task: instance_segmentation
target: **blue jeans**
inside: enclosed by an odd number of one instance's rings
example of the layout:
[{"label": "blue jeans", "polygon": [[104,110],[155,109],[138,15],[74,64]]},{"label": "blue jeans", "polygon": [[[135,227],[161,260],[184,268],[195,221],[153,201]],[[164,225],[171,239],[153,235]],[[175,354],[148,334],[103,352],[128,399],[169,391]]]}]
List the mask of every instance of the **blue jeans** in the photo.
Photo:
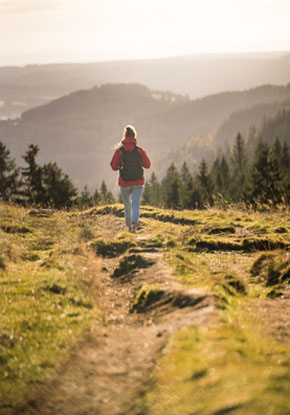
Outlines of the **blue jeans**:
[{"label": "blue jeans", "polygon": [[122,197],[124,203],[125,217],[126,224],[128,227],[131,226],[132,222],[134,222],[138,223],[138,221],[140,214],[140,206],[141,198],[143,190],[144,185],[135,185],[137,186],[120,187],[120,189]]}]

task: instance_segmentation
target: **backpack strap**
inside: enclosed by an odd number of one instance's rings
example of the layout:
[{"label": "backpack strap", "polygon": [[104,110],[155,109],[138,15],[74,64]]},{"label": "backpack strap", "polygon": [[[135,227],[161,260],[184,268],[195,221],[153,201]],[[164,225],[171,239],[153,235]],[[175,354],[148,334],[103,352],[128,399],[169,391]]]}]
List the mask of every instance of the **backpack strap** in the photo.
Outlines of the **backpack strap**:
[{"label": "backpack strap", "polygon": [[[123,145],[122,147],[121,145],[120,149],[123,154],[127,152],[126,151]],[[136,144],[132,151],[138,150],[139,148]]]}]

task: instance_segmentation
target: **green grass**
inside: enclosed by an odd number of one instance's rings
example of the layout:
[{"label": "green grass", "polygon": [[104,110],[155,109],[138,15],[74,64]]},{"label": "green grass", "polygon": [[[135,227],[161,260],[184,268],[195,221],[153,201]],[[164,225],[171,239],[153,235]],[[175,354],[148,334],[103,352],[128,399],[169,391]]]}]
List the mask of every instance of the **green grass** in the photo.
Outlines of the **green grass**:
[{"label": "green grass", "polygon": [[[141,211],[142,232],[152,237],[141,241],[144,247],[164,250],[164,257],[181,283],[188,287],[199,287],[214,291],[220,298],[220,322],[208,328],[190,327],[177,332],[168,345],[156,367],[152,381],[137,403],[134,414],[151,415],[288,415],[290,390],[290,348],[269,338],[264,332],[262,322],[247,309],[247,303],[278,297],[289,282],[289,264],[290,222],[289,215],[283,211],[255,212],[234,210],[175,211],[144,207]],[[55,370],[68,356],[72,349],[85,334],[100,324],[102,317],[95,299],[98,293],[97,275],[102,265],[102,257],[124,256],[116,272],[122,278],[149,264],[139,255],[134,255],[136,235],[110,230],[110,220],[96,221],[98,215],[112,214],[123,218],[123,207],[119,205],[100,207],[81,212],[31,212],[23,208],[0,205],[1,224],[0,229],[0,415],[6,414],[10,406],[18,404],[41,383],[52,378]],[[148,285],[142,288],[131,311],[142,310],[159,296],[160,287]]]},{"label": "green grass", "polygon": [[[275,298],[289,282],[289,255],[284,247],[289,246],[290,236],[290,221],[285,212],[269,212],[265,214],[254,212],[240,212],[235,210],[219,211],[214,209],[200,212],[183,212],[184,217],[195,221],[194,225],[175,224],[171,221],[155,221],[151,217],[143,219],[148,227],[165,251],[165,258],[180,281],[188,287],[201,287],[209,289],[219,295],[221,304],[220,321],[214,328],[189,327],[177,332],[167,347],[162,358],[158,362],[151,382],[137,403],[132,414],[149,415],[217,415],[225,414],[246,415],[289,415],[290,377],[290,348],[269,338],[264,332],[262,322],[247,310],[246,303],[259,298]],[[277,287],[269,286],[270,277],[272,282],[276,280]],[[261,256],[271,260],[260,260]],[[167,240],[174,241],[168,246]]]},{"label": "green grass", "polygon": [[0,411],[1,415],[17,404],[40,383],[46,381],[52,376],[56,367],[66,359],[70,350],[84,335],[98,325],[102,317],[97,306],[95,298],[98,289],[95,283],[95,275],[101,265],[94,254],[88,251],[80,242],[81,222],[75,218],[71,219],[67,214],[59,212],[49,217],[40,218],[29,215],[29,210],[1,205],[0,209],[1,221],[6,224],[0,233],[1,261],[0,272],[0,308],[1,312],[0,329]]},{"label": "green grass", "polygon": [[230,322],[225,322],[217,329],[209,329],[193,327],[181,330],[174,337],[168,346],[165,355],[159,362],[152,385],[145,398],[139,404],[140,413],[148,415],[206,415],[221,414],[254,415],[266,414],[289,415],[290,373],[289,348],[266,339],[262,339],[251,329],[235,318]]}]

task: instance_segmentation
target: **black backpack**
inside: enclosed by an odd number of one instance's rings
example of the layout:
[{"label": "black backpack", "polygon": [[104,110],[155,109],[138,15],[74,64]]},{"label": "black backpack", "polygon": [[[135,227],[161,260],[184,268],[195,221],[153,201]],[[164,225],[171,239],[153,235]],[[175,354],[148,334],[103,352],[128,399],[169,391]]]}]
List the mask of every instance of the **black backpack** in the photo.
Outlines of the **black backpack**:
[{"label": "black backpack", "polygon": [[143,177],[142,158],[137,146],[131,151],[127,153],[123,147],[120,148],[121,152],[122,152],[120,162],[120,170],[119,168],[121,178],[126,182],[135,181],[141,180]]}]

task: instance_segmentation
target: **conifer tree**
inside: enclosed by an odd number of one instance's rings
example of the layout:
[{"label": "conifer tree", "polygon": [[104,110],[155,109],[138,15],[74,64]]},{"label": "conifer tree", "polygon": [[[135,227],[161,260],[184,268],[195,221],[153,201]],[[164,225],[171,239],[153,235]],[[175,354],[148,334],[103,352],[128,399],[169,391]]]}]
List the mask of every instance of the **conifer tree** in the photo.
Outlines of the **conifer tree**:
[{"label": "conifer tree", "polygon": [[282,146],[278,137],[277,137],[274,143],[272,150],[273,155],[277,161],[279,163],[277,164],[282,164]]},{"label": "conifer tree", "polygon": [[106,184],[104,180],[103,180],[101,184],[100,193],[102,202],[105,204],[113,204],[115,201],[112,193],[108,189]]},{"label": "conifer tree", "polygon": [[149,181],[150,187],[150,205],[157,207],[160,207],[161,205],[161,186],[159,182],[155,173],[153,171],[152,173]]},{"label": "conifer tree", "polygon": [[94,201],[93,197],[90,192],[87,185],[85,185],[85,186],[81,193],[78,199],[78,205],[82,208],[88,208],[94,206]]},{"label": "conifer tree", "polygon": [[246,181],[247,167],[248,160],[245,145],[244,139],[240,133],[238,133],[232,153],[231,164],[232,162],[232,173],[230,191],[232,200],[236,202],[240,200],[244,190]]},{"label": "conifer tree", "polygon": [[282,178],[283,196],[286,203],[290,205],[290,154],[290,150],[288,145],[285,141],[281,149],[280,163],[280,167],[282,176]]},{"label": "conifer tree", "polygon": [[229,197],[230,172],[230,170],[227,162],[225,156],[224,155],[220,161],[219,157],[215,160],[211,171],[211,176],[214,188],[214,193],[222,195],[224,198],[228,199]]},{"label": "conifer tree", "polygon": [[147,181],[144,186],[144,189],[142,195],[142,204],[145,205],[152,205],[151,200],[151,187],[149,182]]},{"label": "conifer tree", "polygon": [[223,155],[220,165],[220,171],[222,184],[221,193],[226,197],[228,196],[228,192],[230,181],[230,171],[229,166],[227,162],[225,157]]},{"label": "conifer tree", "polygon": [[45,193],[42,182],[42,169],[36,162],[36,157],[39,151],[39,146],[31,144],[23,157],[28,166],[21,169],[22,176],[24,180],[23,183],[24,188],[22,192],[26,202],[33,204],[41,204],[44,199],[44,193]]},{"label": "conifer tree", "polygon": [[193,178],[186,163],[187,162],[184,162],[181,169],[181,173],[180,175],[181,179],[180,200],[180,204],[182,209],[192,209],[193,207],[192,195],[194,187]]},{"label": "conifer tree", "polygon": [[281,173],[276,159],[274,158],[272,153],[268,144],[260,140],[256,148],[253,163],[251,167],[249,182],[249,186],[244,195],[246,202],[250,203],[254,206],[257,207],[261,205],[267,205],[271,204],[275,205],[281,202],[282,198],[282,182]]},{"label": "conifer tree", "polygon": [[73,204],[77,195],[77,190],[73,185],[68,175],[64,174],[61,169],[56,163],[48,163],[43,166],[42,171],[42,178],[45,195],[42,199],[42,205],[53,207],[57,209],[66,208],[70,208]]},{"label": "conifer tree", "polygon": [[93,204],[95,205],[99,205],[101,200],[101,196],[97,188],[96,188],[94,192],[92,197],[93,199]]},{"label": "conifer tree", "polygon": [[103,200],[106,200],[108,193],[108,189],[106,184],[104,180],[103,180],[101,184],[100,191],[101,196]]},{"label": "conifer tree", "polygon": [[183,183],[185,183],[187,181],[188,177],[192,176],[191,175],[188,167],[186,162],[184,162],[181,169],[180,176]]},{"label": "conifer tree", "polygon": [[0,196],[4,201],[15,200],[18,192],[19,182],[18,175],[19,177],[19,170],[16,166],[15,162],[10,156],[10,152],[4,144],[0,141]]},{"label": "conifer tree", "polygon": [[213,203],[213,185],[212,180],[208,172],[208,167],[206,162],[203,158],[199,166],[199,173],[198,173],[196,178],[197,180],[200,197],[199,207],[204,208],[206,204],[212,205]]},{"label": "conifer tree", "polygon": [[166,208],[176,209],[180,207],[180,193],[181,181],[180,176],[173,162],[168,168],[166,176],[163,178],[161,186],[162,198],[162,202]]},{"label": "conifer tree", "polygon": [[214,187],[214,191],[217,192],[221,192],[222,184],[222,178],[220,172],[220,161],[219,157],[217,157],[214,162],[211,171],[211,176]]}]

